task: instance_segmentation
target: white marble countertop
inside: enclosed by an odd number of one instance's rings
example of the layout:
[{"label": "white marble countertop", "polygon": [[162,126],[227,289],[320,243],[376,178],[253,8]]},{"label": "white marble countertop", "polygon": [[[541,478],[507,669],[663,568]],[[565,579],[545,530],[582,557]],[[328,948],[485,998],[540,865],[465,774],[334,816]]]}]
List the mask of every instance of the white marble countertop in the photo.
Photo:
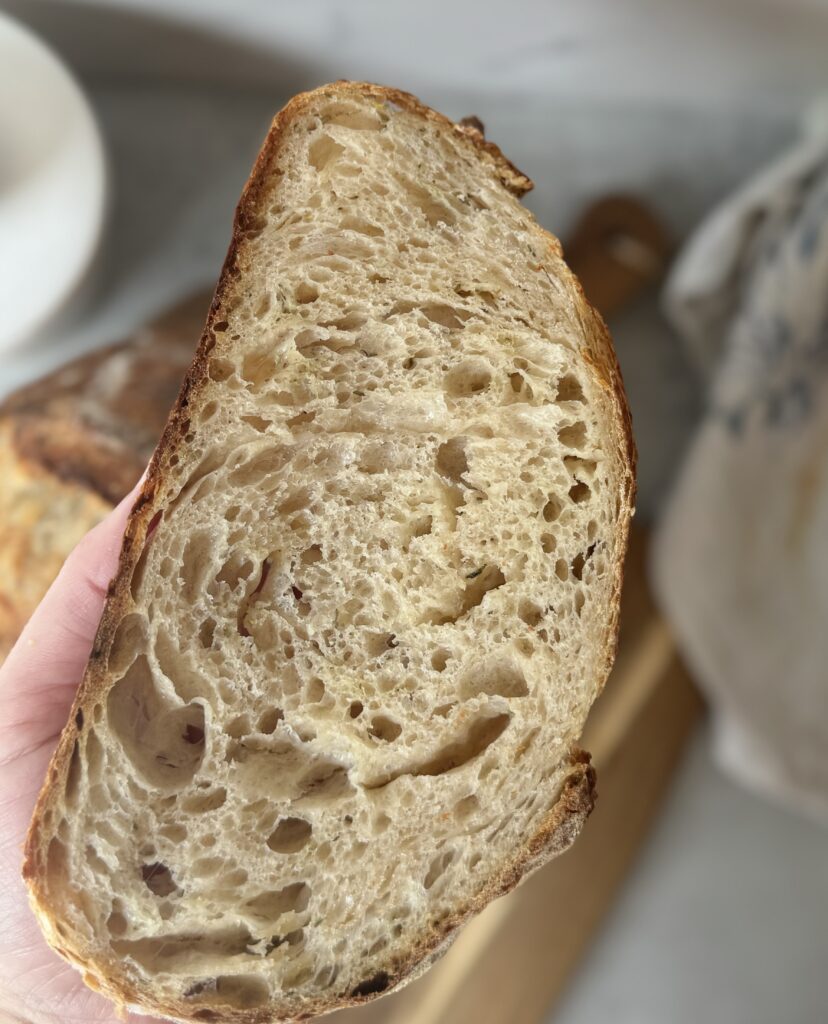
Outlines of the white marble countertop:
[{"label": "white marble countertop", "polygon": [[[71,356],[116,338],[197,286],[214,280],[228,240],[233,207],[271,114],[296,90],[342,76],[388,81],[411,90],[452,116],[478,112],[492,137],[537,183],[530,204],[544,225],[564,235],[584,202],[611,189],[646,196],[680,238],[715,201],[791,139],[801,107],[828,84],[828,0],[586,0],[554,4],[516,0],[512,3],[363,0],[273,3],[268,0],[167,0],[137,1],[0,0],[0,5],[33,25],[66,57],[87,89],[103,128],[114,186],[109,225],[94,277],[72,317],[35,343],[1,359],[0,395]],[[828,834],[732,788],[711,766],[704,736],[690,751],[666,810],[613,915],[554,1019],[557,1024],[681,1024],[699,1021],[806,1024],[825,1018],[828,978],[821,965],[828,942]],[[650,298],[612,325],[630,394],[641,457],[640,506],[645,516],[656,510],[695,418],[699,389]]]}]

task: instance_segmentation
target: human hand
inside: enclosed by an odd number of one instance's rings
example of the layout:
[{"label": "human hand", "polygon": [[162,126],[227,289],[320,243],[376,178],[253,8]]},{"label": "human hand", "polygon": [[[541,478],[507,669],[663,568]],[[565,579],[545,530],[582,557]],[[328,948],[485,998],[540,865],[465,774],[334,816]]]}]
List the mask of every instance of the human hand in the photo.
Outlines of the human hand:
[{"label": "human hand", "polygon": [[[109,582],[116,570],[126,520],[138,492],[139,484],[108,517],[79,542],[0,669],[0,1024],[113,1024],[118,1019],[113,1005],[83,985],[80,974],[47,946],[29,906],[21,874],[22,848],[31,815],[59,735],[65,723],[91,649]],[[152,1024],[152,1018],[134,1017],[135,1023]]]}]

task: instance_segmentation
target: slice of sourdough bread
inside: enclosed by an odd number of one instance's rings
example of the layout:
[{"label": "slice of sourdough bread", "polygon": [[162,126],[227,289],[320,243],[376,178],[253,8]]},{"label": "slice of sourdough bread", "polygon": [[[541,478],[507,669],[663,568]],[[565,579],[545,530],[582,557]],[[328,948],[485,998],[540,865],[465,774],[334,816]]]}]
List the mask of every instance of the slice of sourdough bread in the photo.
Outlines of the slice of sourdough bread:
[{"label": "slice of sourdough bread", "polygon": [[594,774],[575,744],[614,654],[621,570],[632,506],[634,456],[623,390],[609,336],[562,260],[560,247],[515,199],[532,185],[473,127],[455,125],[406,94],[367,84],[340,83],[294,98],[276,118],[239,204],[233,239],[201,344],[132,515],[88,669],[34,815],[23,870],[46,939],[112,1001],[178,1020],[260,1022],[306,1017],[387,992],[429,964],[466,917],[572,842],[594,803]]}]

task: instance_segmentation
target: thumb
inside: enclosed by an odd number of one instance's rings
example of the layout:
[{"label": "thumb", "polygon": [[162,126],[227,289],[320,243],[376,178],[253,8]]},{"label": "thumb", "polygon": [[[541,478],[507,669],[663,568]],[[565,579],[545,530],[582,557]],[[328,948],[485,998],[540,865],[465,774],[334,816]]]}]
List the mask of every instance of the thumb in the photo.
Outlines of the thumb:
[{"label": "thumb", "polygon": [[83,538],[68,557],[58,576],[35,611],[0,670],[0,750],[5,763],[56,738],[64,725],[91,650],[109,583],[116,570],[126,522],[144,477],[107,517]]}]

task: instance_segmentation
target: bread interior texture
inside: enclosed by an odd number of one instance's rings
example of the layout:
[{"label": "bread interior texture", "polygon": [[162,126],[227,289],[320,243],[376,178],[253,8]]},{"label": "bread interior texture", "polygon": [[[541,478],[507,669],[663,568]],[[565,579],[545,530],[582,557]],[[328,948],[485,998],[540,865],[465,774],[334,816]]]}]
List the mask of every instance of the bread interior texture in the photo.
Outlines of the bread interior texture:
[{"label": "bread interior texture", "polygon": [[117,972],[123,989],[184,1007],[194,1021],[276,1006],[285,1012],[380,992],[447,927],[503,888],[534,839],[545,835],[572,767],[571,751],[609,665],[630,479],[619,450],[617,401],[590,359],[585,305],[558,252],[465,134],[377,96],[347,91],[319,94],[288,121],[259,181],[204,365],[181,435],[162,457],[155,503],[116,623],[102,653],[106,686],[82,709],[64,790],[43,817],[44,892],[60,925],[98,969]]}]

